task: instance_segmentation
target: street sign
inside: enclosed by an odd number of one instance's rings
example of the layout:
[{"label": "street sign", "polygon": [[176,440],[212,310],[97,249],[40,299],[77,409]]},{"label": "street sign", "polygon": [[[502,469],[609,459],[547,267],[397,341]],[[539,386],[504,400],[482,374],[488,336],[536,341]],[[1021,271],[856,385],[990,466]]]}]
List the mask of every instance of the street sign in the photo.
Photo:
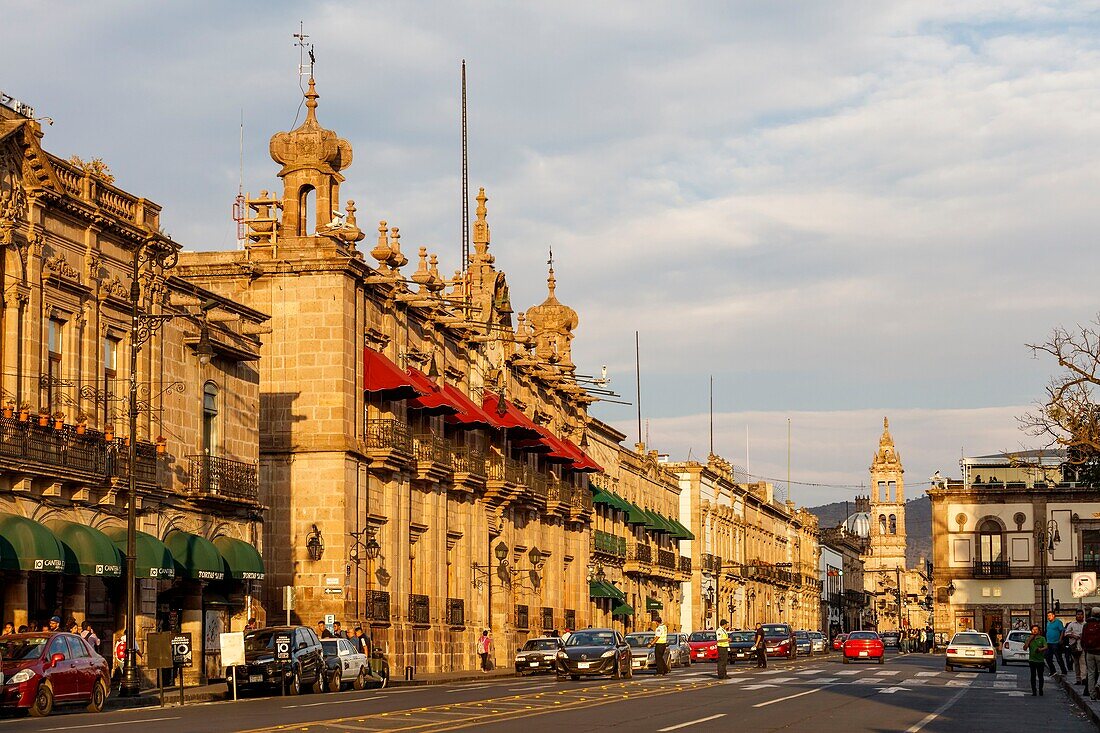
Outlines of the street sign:
[{"label": "street sign", "polygon": [[146,650],[145,662],[147,667],[151,669],[164,669],[173,667],[172,645],[171,640],[176,635],[172,632],[150,632],[146,638]]},{"label": "street sign", "polygon": [[221,662],[223,667],[230,667],[246,664],[244,645],[244,636],[243,632],[227,632],[220,634],[220,642]]},{"label": "street sign", "polygon": [[283,591],[283,610],[288,612],[294,610],[294,586],[284,586]]},{"label": "street sign", "polygon": [[1073,598],[1081,598],[1092,595],[1096,592],[1097,586],[1097,573],[1092,570],[1087,572],[1074,572],[1071,577],[1071,587]]},{"label": "street sign", "polygon": [[190,667],[193,665],[192,645],[192,638],[190,633],[184,633],[173,636],[171,640],[173,666]]},{"label": "street sign", "polygon": [[290,661],[291,657],[291,636],[288,634],[280,634],[275,637],[275,655],[276,661],[285,662]]}]

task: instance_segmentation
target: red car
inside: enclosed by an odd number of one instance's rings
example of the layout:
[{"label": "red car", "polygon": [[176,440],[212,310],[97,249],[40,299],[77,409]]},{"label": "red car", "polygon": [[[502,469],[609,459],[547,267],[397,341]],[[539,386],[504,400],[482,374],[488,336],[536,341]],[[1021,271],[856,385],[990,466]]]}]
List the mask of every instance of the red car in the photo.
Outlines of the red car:
[{"label": "red car", "polygon": [[690,649],[690,656],[693,661],[717,661],[717,655],[716,632],[712,630],[707,631],[697,631],[690,634],[688,638],[688,642]]},{"label": "red car", "polygon": [[765,624],[761,627],[764,633],[767,657],[782,657],[794,659],[797,655],[794,632],[789,624],[780,623],[776,624]]},{"label": "red car", "polygon": [[834,638],[832,642],[832,650],[842,650],[845,641],[848,635],[849,634],[844,633],[840,633]]},{"label": "red car", "polygon": [[83,703],[90,712],[102,712],[110,689],[110,668],[106,660],[92,649],[80,636],[68,633],[27,633],[0,636],[0,709],[25,709],[34,717],[46,716],[51,712],[55,703]]},{"label": "red car", "polygon": [[884,664],[884,644],[876,631],[854,631],[849,633],[843,644],[843,662],[847,664],[853,661],[864,660],[877,660],[879,664]]}]

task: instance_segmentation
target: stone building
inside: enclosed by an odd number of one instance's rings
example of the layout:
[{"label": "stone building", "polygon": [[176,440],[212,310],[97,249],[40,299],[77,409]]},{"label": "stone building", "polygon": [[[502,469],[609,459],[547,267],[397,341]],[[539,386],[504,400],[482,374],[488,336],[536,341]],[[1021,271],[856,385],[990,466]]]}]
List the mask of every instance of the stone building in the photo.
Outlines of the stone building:
[{"label": "stone building", "polygon": [[394,670],[412,666],[417,672],[470,669],[476,664],[475,641],[483,628],[493,631],[498,664],[510,663],[510,653],[528,637],[549,630],[586,626],[591,616],[587,577],[592,500],[588,476],[602,468],[578,447],[588,433],[587,405],[594,400],[575,381],[570,345],[579,317],[556,298],[554,270],[550,268],[546,300],[524,312],[514,312],[506,275],[494,266],[484,188],[478,195],[471,260],[451,279],[439,274],[438,259],[421,246],[409,273],[398,227],[381,220],[375,245],[364,254],[353,201],[339,213],[339,187],[352,160],[352,146],[318,122],[316,84],[310,79],[303,125],[271,137],[271,157],[281,166],[282,192],[248,199],[247,238],[241,251],[183,253],[179,270],[191,281],[270,315],[275,334],[261,349],[261,498],[272,510],[265,532],[269,603],[277,604],[281,586],[294,587],[292,619],[312,624],[330,614],[344,624],[361,623],[390,655]]},{"label": "stone building", "polygon": [[[159,227],[160,206],[116,187],[104,166],[63,160],[42,149],[43,130],[33,118],[0,106],[0,278],[4,295],[0,316],[3,412],[0,432],[0,620],[36,626],[55,614],[67,621],[92,621],[109,655],[112,631],[123,628],[125,617],[124,555],[127,545],[128,482],[133,469],[137,485],[138,639],[155,627],[192,633],[199,662],[188,674],[191,678],[219,674],[215,633],[243,626],[248,615],[262,616],[263,507],[257,493],[259,378],[257,363],[266,316],[171,275],[170,267],[179,248]],[[136,346],[137,433],[129,432],[130,353]],[[137,460],[130,466],[129,441],[135,441]],[[131,326],[136,302],[137,328]]]},{"label": "stone building", "polygon": [[[828,625],[822,627],[833,635],[863,628],[866,614],[870,608],[870,597],[865,588],[863,564],[870,534],[869,503],[866,498],[856,497],[856,511],[837,526],[821,532],[822,549],[827,548],[840,557],[839,576],[835,573],[837,566],[833,566],[833,575],[829,575],[829,568],[823,568],[823,604],[827,603],[832,611],[828,617]],[[839,626],[834,627],[839,614]]]}]

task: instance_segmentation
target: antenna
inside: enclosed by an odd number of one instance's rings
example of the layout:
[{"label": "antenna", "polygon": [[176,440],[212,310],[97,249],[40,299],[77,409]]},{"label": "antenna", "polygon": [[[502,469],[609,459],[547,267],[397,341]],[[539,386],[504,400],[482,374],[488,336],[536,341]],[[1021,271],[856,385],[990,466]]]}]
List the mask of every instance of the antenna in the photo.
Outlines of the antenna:
[{"label": "antenna", "polygon": [[787,475],[786,498],[787,501],[791,501],[790,482],[791,450],[791,420],[788,416],[787,421],[788,432],[787,430]]},{"label": "antenna", "polygon": [[714,435],[713,431],[714,415],[713,407],[714,407],[713,389],[714,385],[713,375],[710,375],[709,382],[709,453],[712,457],[714,454],[714,446],[713,439]]},{"label": "antenna", "polygon": [[642,420],[640,370],[640,340],[639,331],[636,331],[636,398],[637,410],[638,436],[638,442],[642,444]]},{"label": "antenna", "polygon": [[315,60],[312,44],[307,44],[306,39],[310,38],[309,34],[304,34],[304,22],[300,20],[300,27],[299,32],[291,35],[296,39],[295,45],[299,47],[299,54],[300,56],[298,68],[298,74],[301,85],[301,78],[305,73],[305,62],[306,46],[309,45],[310,73],[312,77],[313,67]]},{"label": "antenna", "polygon": [[240,131],[239,148],[239,182],[238,193],[234,200],[233,209],[233,218],[236,224],[237,246],[239,250],[244,248],[245,232],[245,210],[246,202],[243,193],[243,139],[244,135],[243,114],[243,107],[241,110]]},{"label": "antenna", "polygon": [[468,161],[467,110],[466,63],[463,58],[461,66],[461,143],[462,229],[462,236],[461,269],[464,274],[467,270],[470,255],[469,252],[470,243],[469,228],[469,196]]}]

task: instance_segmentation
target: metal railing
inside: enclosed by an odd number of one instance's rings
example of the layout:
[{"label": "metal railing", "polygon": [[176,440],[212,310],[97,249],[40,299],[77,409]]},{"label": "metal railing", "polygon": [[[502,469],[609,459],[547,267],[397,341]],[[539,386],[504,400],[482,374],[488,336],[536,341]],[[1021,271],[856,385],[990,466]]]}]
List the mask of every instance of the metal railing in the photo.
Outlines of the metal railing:
[{"label": "metal railing", "polygon": [[676,570],[677,566],[675,553],[674,552],[662,549],[658,549],[657,554],[657,566],[670,570]]},{"label": "metal railing", "polygon": [[[110,478],[125,478],[129,476],[128,448],[120,437],[107,442],[102,433],[90,430],[80,432],[76,426],[67,425],[59,430],[52,427],[38,425],[32,417],[29,421],[21,421],[16,418],[0,418],[0,460],[8,459],[17,461],[22,465],[38,468],[44,472],[59,471],[69,475],[79,473],[91,481],[105,482]],[[156,485],[158,460],[155,444],[139,441],[136,447],[137,459],[137,482],[146,485]]]},{"label": "metal railing", "polygon": [[412,438],[407,423],[393,418],[367,419],[364,431],[364,441],[367,449],[395,449],[402,450],[408,453],[412,453]]},{"label": "metal railing", "polygon": [[618,557],[625,557],[627,550],[627,543],[626,538],[614,535],[600,530],[595,530],[592,535],[592,540],[591,547],[593,552],[599,552],[608,555]]},{"label": "metal railing", "polygon": [[453,449],[449,441],[437,435],[427,433],[413,435],[414,454],[418,462],[429,462],[454,466],[451,458]]},{"label": "metal railing", "polygon": [[464,614],[464,599],[448,598],[447,603],[447,624],[454,626],[461,626],[465,625]]},{"label": "metal railing", "polygon": [[688,574],[692,573],[692,558],[688,556],[681,556],[678,561],[678,568],[680,572]]},{"label": "metal railing", "polygon": [[258,470],[256,465],[215,456],[205,455],[187,455],[189,463],[189,491],[204,496],[215,496],[252,501],[258,501]]},{"label": "metal railing", "polygon": [[563,623],[565,629],[571,630],[577,628],[576,617],[576,611],[573,609],[565,609]]},{"label": "metal railing", "polygon": [[502,458],[491,458],[486,461],[487,476],[490,480],[507,482],[519,485],[523,483],[525,478],[525,468],[524,464],[509,458],[504,457]]},{"label": "metal railing", "polygon": [[628,546],[627,559],[643,563],[652,563],[652,549],[648,544],[633,542]]},{"label": "metal railing", "polygon": [[1010,575],[1010,566],[1008,561],[1004,560],[980,561],[974,561],[973,568],[973,573],[975,577],[1002,577]]},{"label": "metal railing", "polygon": [[529,607],[526,605],[517,605],[515,608],[515,624],[517,629],[527,629],[530,627],[529,622]]},{"label": "metal railing", "polygon": [[486,476],[486,459],[484,453],[477,449],[465,446],[458,446],[453,449],[452,454],[452,468],[455,473],[461,473],[470,474],[478,476]]},{"label": "metal railing", "polygon": [[367,619],[386,622],[390,621],[390,594],[384,591],[368,590],[366,594],[366,607],[365,611]]},{"label": "metal railing", "polygon": [[541,627],[545,630],[552,630],[555,628],[554,619],[554,609],[551,607],[541,607]]},{"label": "metal railing", "polygon": [[703,572],[719,573],[721,571],[722,563],[722,558],[719,556],[707,553],[702,555],[701,560],[701,568]]},{"label": "metal railing", "polygon": [[430,600],[428,595],[410,594],[408,597],[408,620],[413,623],[420,624],[426,624],[430,623]]}]

